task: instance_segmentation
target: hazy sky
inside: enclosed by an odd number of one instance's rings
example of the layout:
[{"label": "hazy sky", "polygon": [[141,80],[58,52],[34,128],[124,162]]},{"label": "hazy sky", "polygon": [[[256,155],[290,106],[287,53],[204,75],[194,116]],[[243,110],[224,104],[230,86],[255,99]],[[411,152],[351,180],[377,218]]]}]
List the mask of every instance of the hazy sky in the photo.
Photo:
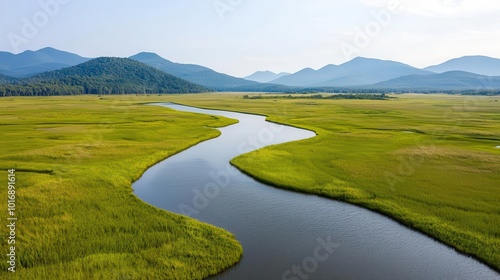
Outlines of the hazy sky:
[{"label": "hazy sky", "polygon": [[341,64],[357,56],[396,60],[418,67],[424,67],[464,55],[485,55],[500,58],[500,2],[496,0],[248,0],[144,0],[140,1],[108,0],[26,0],[20,1],[0,0],[0,50],[17,53],[26,50],[36,50],[48,46],[89,57],[106,56],[128,57],[142,51],[154,52],[174,62],[200,64],[221,72],[237,76],[246,76],[258,70],[270,70],[276,72],[294,72],[306,67],[319,68],[328,64]]}]

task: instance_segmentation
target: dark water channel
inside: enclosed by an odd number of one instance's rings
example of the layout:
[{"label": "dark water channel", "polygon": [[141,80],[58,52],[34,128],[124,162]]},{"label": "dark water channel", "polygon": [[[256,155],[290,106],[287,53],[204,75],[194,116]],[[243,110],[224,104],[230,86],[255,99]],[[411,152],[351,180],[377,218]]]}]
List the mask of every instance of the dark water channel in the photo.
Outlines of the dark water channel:
[{"label": "dark water channel", "polygon": [[441,280],[484,279],[500,279],[499,274],[473,259],[458,253],[452,249],[380,215],[356,206],[319,197],[286,191],[262,184],[245,175],[229,165],[229,161],[240,154],[265,146],[314,137],[313,132],[265,122],[265,117],[238,113],[200,109],[172,104],[159,104],[172,109],[238,119],[240,123],[220,129],[222,136],[206,141],[161,162],[147,170],[140,179],[133,184],[134,193],[145,202],[170,211],[189,215],[194,218],[226,229],[235,234],[244,249],[244,256],[239,264],[212,279],[253,279],[257,280],[286,279],[294,280],[311,279],[406,279]]}]

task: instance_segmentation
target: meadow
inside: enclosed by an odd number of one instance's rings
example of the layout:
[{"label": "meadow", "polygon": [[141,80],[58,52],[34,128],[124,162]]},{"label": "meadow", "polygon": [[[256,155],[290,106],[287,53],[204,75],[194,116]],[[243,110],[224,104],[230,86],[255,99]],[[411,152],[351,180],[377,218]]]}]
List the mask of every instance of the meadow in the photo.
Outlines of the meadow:
[{"label": "meadow", "polygon": [[[77,97],[0,98],[0,181],[3,186],[3,199],[0,208],[5,224],[0,231],[2,254],[0,265],[0,279],[202,279],[220,272],[238,262],[242,255],[241,245],[231,233],[186,217],[166,212],[144,203],[132,194],[131,184],[150,166],[201,141],[218,136],[220,132],[212,128],[230,125],[234,120],[179,112],[155,106],[145,106],[129,96],[100,97],[96,96],[75,96]],[[15,169],[16,181],[16,273],[7,272],[8,248],[13,244],[7,244],[9,234],[7,226],[7,169]]]},{"label": "meadow", "polygon": [[[376,211],[478,259],[500,272],[500,148],[500,97],[472,97],[449,95],[391,95],[388,100],[289,99],[243,98],[244,94],[230,93],[212,93],[197,95],[88,96],[0,99],[0,124],[2,131],[0,142],[0,181],[7,182],[7,169],[17,168],[18,214],[18,270],[14,276],[19,279],[166,279],[201,279],[219,272],[238,262],[242,254],[241,246],[230,233],[186,217],[169,213],[146,204],[132,194],[131,184],[148,167],[163,159],[199,142],[220,135],[212,128],[231,124],[229,119],[178,112],[163,108],[142,105],[149,102],[170,101],[194,106],[267,115],[269,120],[312,130],[318,134],[314,138],[265,148],[236,158],[231,162],[246,173],[273,186],[344,201]],[[0,246],[6,248],[7,229],[2,228]],[[1,261],[0,279],[5,277],[7,264]],[[0,210],[5,214],[7,205],[3,203]]]},{"label": "meadow", "polygon": [[316,138],[269,147],[238,157],[231,162],[246,173],[261,181],[277,187],[318,195],[355,204],[381,213],[409,227],[422,232],[462,252],[480,260],[500,272],[500,148],[500,97],[471,97],[455,95],[397,95],[388,100],[333,100],[244,98],[240,95],[219,94],[170,99],[184,104],[267,115],[269,120],[312,130],[318,134]]}]

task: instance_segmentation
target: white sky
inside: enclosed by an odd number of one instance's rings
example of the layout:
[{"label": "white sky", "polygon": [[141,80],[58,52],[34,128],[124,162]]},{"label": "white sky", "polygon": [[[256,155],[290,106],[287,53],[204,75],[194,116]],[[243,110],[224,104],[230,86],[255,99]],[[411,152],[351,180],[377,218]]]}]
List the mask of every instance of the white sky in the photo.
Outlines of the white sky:
[{"label": "white sky", "polygon": [[[35,50],[48,46],[89,57],[106,56],[126,57],[142,51],[151,51],[175,62],[200,64],[221,72],[236,76],[245,76],[259,70],[268,70],[276,72],[295,72],[306,67],[317,69],[328,64],[340,64],[358,56],[395,60],[418,67],[424,67],[465,55],[485,55],[500,58],[500,2],[496,0],[268,0],[151,0],[133,1],[105,0],[34,0],[18,1],[0,0],[0,50],[17,53],[28,49]],[[367,30],[369,34],[360,35],[357,30]],[[376,14],[381,17],[378,24]],[[389,10],[389,6],[398,8]]]}]

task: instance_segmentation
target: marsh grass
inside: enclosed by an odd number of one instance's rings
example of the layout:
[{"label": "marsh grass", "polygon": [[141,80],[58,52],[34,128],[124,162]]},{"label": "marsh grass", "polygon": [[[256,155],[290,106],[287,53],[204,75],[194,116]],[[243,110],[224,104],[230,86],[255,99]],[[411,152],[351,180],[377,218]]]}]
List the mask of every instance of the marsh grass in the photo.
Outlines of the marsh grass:
[{"label": "marsh grass", "polygon": [[480,97],[470,100],[462,96],[440,95],[398,95],[396,100],[291,100],[242,99],[244,94],[217,94],[204,95],[134,96],[0,99],[0,123],[2,130],[0,153],[0,169],[17,168],[19,185],[19,258],[21,265],[16,276],[21,279],[199,279],[218,272],[237,262],[241,255],[241,248],[232,235],[223,230],[148,206],[131,194],[130,184],[150,165],[204,139],[217,136],[218,132],[208,128],[229,124],[227,119],[171,111],[167,109],[138,105],[143,103],[167,101],[202,107],[269,115],[269,120],[314,130],[318,137],[266,148],[236,158],[231,162],[247,174],[274,186],[349,202],[384,214],[482,261],[499,271],[500,265],[500,148],[500,104],[494,102],[495,97]]},{"label": "marsh grass", "polygon": [[[209,128],[229,125],[233,120],[178,112],[164,108],[137,104],[140,98],[121,97],[101,98],[94,96],[21,98],[0,99],[0,182],[6,186],[8,169],[17,169],[17,230],[16,247],[17,261],[16,274],[8,273],[6,260],[0,262],[0,278],[6,279],[201,279],[220,272],[238,262],[242,254],[242,248],[232,234],[216,227],[158,209],[141,201],[132,193],[131,184],[151,165],[199,142],[219,135],[219,131]],[[7,227],[1,227],[0,247],[5,253],[7,246]],[[1,203],[0,212],[7,218],[7,203]]]},{"label": "marsh grass", "polygon": [[245,173],[271,185],[296,191],[315,194],[352,203],[384,214],[407,226],[420,231],[462,252],[475,257],[500,272],[500,149],[495,148],[500,144],[500,104],[494,102],[495,97],[473,97],[442,95],[398,95],[396,100],[315,100],[314,104],[306,104],[300,100],[272,100],[244,98],[240,95],[222,95],[200,96],[174,100],[185,104],[268,115],[270,120],[314,130],[319,136],[309,139],[265,148],[238,157],[231,162]]}]

